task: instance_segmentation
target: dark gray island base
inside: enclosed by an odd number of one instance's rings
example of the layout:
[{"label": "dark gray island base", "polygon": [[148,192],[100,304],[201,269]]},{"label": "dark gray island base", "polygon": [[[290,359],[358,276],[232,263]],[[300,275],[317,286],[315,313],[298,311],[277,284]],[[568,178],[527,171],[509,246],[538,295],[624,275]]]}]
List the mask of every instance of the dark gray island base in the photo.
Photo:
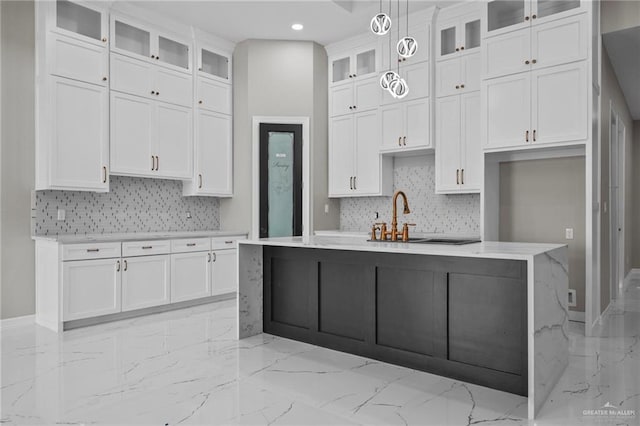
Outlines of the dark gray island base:
[{"label": "dark gray island base", "polygon": [[527,325],[526,261],[514,260],[396,254],[264,246],[263,254],[264,280],[264,332],[412,368],[517,394],[527,396]]},{"label": "dark gray island base", "polygon": [[242,339],[265,332],[405,366],[526,396],[529,420],[536,416],[568,364],[569,350],[567,292],[568,288],[567,245],[524,243],[484,242],[459,246],[380,242],[367,242],[364,236],[311,236],[271,238],[240,241],[238,255],[238,338]]}]

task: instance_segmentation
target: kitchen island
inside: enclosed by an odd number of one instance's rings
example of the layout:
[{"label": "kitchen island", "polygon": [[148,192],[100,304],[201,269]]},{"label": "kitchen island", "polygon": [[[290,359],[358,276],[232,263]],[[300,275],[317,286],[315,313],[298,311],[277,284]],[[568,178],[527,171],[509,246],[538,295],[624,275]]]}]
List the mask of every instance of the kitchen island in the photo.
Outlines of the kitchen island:
[{"label": "kitchen island", "polygon": [[238,338],[244,338],[264,332],[405,366],[522,395],[528,397],[528,414],[531,419],[541,407],[568,363],[568,315],[567,304],[568,276],[567,247],[563,245],[487,242],[457,246],[393,242],[368,242],[365,238],[314,236],[240,241],[239,248]]}]

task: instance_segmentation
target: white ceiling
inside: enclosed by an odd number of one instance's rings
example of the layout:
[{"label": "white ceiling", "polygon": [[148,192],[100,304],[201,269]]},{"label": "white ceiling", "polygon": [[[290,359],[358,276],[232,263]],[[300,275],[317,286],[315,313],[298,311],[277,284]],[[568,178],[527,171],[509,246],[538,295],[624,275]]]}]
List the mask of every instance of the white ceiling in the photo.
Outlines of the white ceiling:
[{"label": "white ceiling", "polygon": [[640,26],[609,33],[603,35],[603,42],[607,51],[619,83],[623,92],[633,119],[638,121],[640,117]]},{"label": "white ceiling", "polygon": [[[258,0],[236,0],[176,1],[132,1],[131,4],[157,12],[189,25],[194,26],[233,42],[238,42],[249,39],[311,40],[326,45],[367,31],[369,22],[374,13],[379,10],[380,0],[290,0],[286,1]],[[409,0],[410,13],[435,5],[445,6],[460,1],[444,0]],[[290,28],[293,23],[302,23],[304,27],[303,31],[295,31]],[[405,14],[406,6],[405,0],[400,0],[401,14]],[[389,10],[389,0],[383,0],[383,10]],[[397,2],[393,0],[393,16],[396,15]]]}]

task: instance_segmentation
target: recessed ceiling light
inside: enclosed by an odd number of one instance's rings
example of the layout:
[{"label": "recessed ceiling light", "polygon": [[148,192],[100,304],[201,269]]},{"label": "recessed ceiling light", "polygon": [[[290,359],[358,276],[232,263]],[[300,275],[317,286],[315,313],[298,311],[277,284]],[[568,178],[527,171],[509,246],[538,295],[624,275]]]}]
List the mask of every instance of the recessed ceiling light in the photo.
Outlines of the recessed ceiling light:
[{"label": "recessed ceiling light", "polygon": [[299,23],[295,23],[290,27],[294,30],[299,31],[303,29],[305,27],[301,24]]}]

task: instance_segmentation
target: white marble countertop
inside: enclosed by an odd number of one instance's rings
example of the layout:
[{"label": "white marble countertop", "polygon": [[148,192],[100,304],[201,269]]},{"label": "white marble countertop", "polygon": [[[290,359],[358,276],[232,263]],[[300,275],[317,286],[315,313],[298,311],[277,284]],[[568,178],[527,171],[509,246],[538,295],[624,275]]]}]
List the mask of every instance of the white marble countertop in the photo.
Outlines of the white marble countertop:
[{"label": "white marble countertop", "polygon": [[[534,256],[566,246],[561,244],[517,243],[488,241],[462,245],[408,243],[386,242],[369,242],[366,237],[342,236],[323,236],[319,235],[308,237],[287,237],[240,241],[239,244],[310,248],[361,251],[395,253],[466,257],[523,260],[531,260]],[[437,235],[442,238],[442,233]]]},{"label": "white marble countertop", "polygon": [[52,241],[64,244],[95,242],[135,241],[152,240],[190,238],[235,236],[240,235],[247,235],[247,232],[239,231],[234,231],[206,230],[204,231],[164,232],[124,233],[90,234],[73,234],[51,235],[40,235],[31,237],[35,240]]}]

